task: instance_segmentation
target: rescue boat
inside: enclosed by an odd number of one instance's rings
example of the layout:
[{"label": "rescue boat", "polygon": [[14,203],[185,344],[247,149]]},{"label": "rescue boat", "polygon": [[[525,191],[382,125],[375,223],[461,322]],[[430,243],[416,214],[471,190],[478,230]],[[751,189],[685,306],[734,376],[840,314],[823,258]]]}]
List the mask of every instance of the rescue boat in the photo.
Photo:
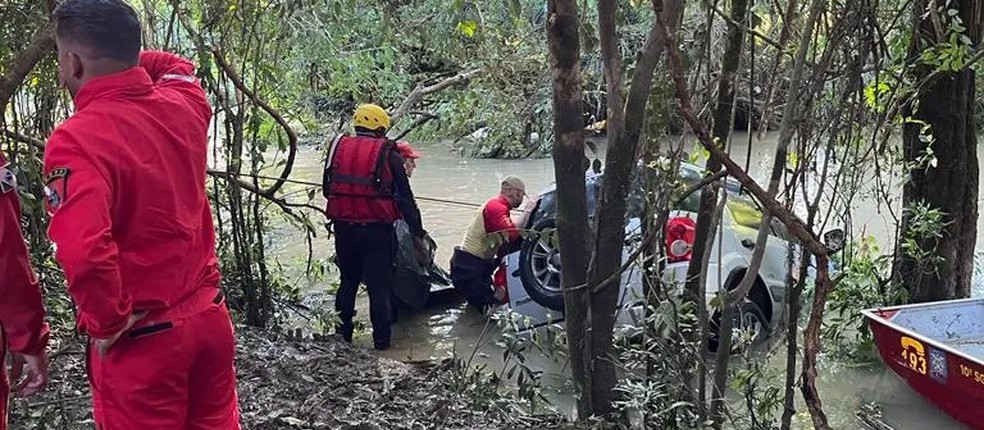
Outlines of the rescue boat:
[{"label": "rescue boat", "polygon": [[984,402],[984,299],[972,298],[871,309],[862,312],[867,319],[881,359],[916,392],[955,419],[975,429],[984,429],[984,415],[979,411]]}]

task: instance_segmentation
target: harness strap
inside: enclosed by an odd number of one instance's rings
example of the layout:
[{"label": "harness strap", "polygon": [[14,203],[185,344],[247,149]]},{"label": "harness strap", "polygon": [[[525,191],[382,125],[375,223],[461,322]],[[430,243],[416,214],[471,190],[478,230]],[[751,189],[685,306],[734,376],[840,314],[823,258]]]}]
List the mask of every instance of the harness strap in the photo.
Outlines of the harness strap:
[{"label": "harness strap", "polygon": [[332,167],[335,154],[337,150],[339,141],[346,134],[342,133],[335,136],[328,146],[328,154],[325,162],[325,166],[323,174],[323,181],[322,185],[324,198],[328,198],[330,191],[330,183],[332,179]]},{"label": "harness strap", "polygon": [[376,166],[374,170],[374,180],[378,191],[385,196],[392,196],[393,192],[391,181],[382,182],[383,170],[387,164],[391,153],[394,149],[396,143],[392,140],[385,138],[386,139],[380,149],[376,162]]}]

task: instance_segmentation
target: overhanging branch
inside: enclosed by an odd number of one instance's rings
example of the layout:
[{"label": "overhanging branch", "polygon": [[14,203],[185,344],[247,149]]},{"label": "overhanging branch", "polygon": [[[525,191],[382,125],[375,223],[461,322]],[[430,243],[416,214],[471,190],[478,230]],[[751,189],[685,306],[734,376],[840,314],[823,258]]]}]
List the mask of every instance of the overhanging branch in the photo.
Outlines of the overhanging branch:
[{"label": "overhanging branch", "polygon": [[18,55],[13,61],[7,74],[0,77],[0,113],[5,112],[8,104],[18,88],[27,76],[44,56],[54,48],[53,26],[49,24],[39,31],[30,44],[22,51]]},{"label": "overhanging branch", "polygon": [[395,123],[408,113],[415,106],[421,102],[425,96],[445,89],[451,86],[459,83],[466,82],[482,74],[484,70],[479,68],[466,72],[461,73],[445,79],[435,84],[428,86],[418,84],[407,97],[390,116],[391,125]]}]

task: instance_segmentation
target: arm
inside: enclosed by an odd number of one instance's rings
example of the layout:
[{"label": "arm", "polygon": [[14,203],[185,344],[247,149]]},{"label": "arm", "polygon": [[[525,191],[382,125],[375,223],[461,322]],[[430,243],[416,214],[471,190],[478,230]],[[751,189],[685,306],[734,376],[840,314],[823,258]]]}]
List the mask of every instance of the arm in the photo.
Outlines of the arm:
[{"label": "arm", "polygon": [[[0,191],[0,259],[0,321],[8,337],[9,345],[12,351],[27,355],[41,355],[48,344],[49,327],[44,321],[45,315],[38,281],[30,265],[28,253],[20,228],[21,211],[16,187],[12,186],[6,192]],[[2,179],[6,162],[0,154],[0,179]]]},{"label": "arm", "polygon": [[44,158],[44,167],[48,209],[51,218],[48,233],[56,248],[55,257],[65,272],[69,292],[78,309],[78,325],[94,339],[109,338],[123,330],[132,311],[131,297],[122,287],[119,265],[118,249],[112,234],[111,208],[113,203],[112,192],[107,178],[78,147],[78,143],[64,132],[56,130],[49,139]]},{"label": "arm", "polygon": [[139,63],[147,72],[151,79],[155,83],[160,83],[167,74],[169,79],[177,79],[184,76],[188,80],[198,81],[195,75],[195,67],[190,61],[174,54],[162,51],[143,51],[140,55]]},{"label": "arm", "polygon": [[510,211],[509,207],[496,200],[486,205],[483,211],[483,216],[487,233],[496,233],[500,232],[507,238],[508,242],[514,242],[520,238],[520,232],[514,223],[510,215]]},{"label": "arm", "polygon": [[392,151],[389,157],[389,165],[393,178],[393,195],[399,209],[411,232],[417,237],[423,237],[426,233],[422,225],[422,219],[413,194],[411,189],[404,165],[404,160],[396,151]]},{"label": "arm", "polygon": [[140,55],[140,66],[144,68],[158,88],[163,89],[173,90],[184,96],[198,111],[199,115],[203,115],[206,123],[211,119],[211,107],[206,94],[195,74],[195,67],[192,62],[177,55],[161,51],[143,51]]}]

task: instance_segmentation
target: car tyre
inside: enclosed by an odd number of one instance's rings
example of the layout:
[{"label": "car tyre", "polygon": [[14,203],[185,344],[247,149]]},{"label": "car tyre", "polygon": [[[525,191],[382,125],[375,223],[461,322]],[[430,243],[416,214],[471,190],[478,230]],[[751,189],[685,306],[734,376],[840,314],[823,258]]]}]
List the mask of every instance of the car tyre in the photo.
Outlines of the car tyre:
[{"label": "car tyre", "polygon": [[560,279],[560,254],[553,232],[557,226],[554,218],[546,218],[535,223],[532,228],[534,233],[525,238],[521,246],[520,257],[520,278],[526,291],[532,299],[542,306],[555,311],[564,312],[564,300],[562,287]]},{"label": "car tyre", "polygon": [[[764,343],[768,338],[770,325],[764,313],[758,304],[747,299],[740,307],[738,312],[733,322],[732,327],[742,329],[750,328],[755,331],[754,337],[748,348],[754,348]],[[715,312],[710,323],[710,335],[708,341],[708,350],[713,353],[717,353],[719,342],[719,330],[721,318],[721,312]],[[732,340],[732,354],[739,352],[738,346],[734,342],[735,339],[733,335]]]}]

